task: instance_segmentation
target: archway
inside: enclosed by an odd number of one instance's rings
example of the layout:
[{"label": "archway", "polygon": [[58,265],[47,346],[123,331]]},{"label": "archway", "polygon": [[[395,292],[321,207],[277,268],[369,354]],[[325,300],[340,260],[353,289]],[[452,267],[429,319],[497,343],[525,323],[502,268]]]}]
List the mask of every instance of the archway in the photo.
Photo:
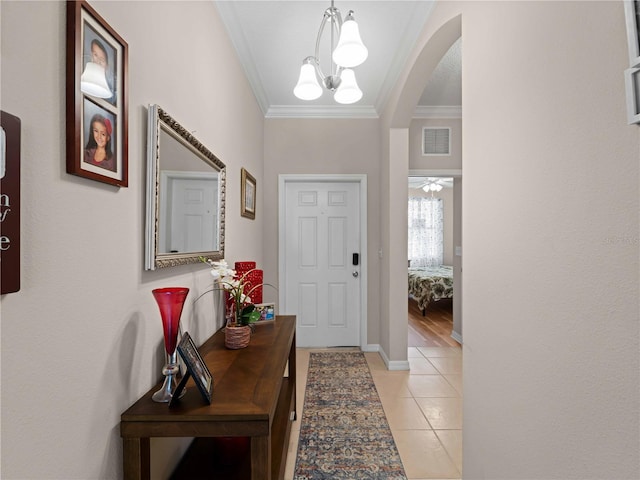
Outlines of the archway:
[{"label": "archway", "polygon": [[383,195],[388,201],[388,210],[382,210],[382,226],[384,234],[382,241],[383,251],[388,253],[382,264],[382,291],[387,293],[382,299],[381,309],[384,313],[381,318],[382,347],[388,358],[385,360],[389,369],[408,369],[407,352],[407,325],[405,320],[407,309],[407,283],[393,282],[389,279],[406,278],[407,238],[407,215],[406,206],[408,166],[409,162],[408,132],[414,110],[429,78],[442,58],[456,40],[460,39],[462,32],[461,15],[459,11],[449,14],[446,20],[440,22],[432,16],[425,29],[422,46],[408,70],[400,79],[382,118],[382,158],[383,180],[382,187]]}]

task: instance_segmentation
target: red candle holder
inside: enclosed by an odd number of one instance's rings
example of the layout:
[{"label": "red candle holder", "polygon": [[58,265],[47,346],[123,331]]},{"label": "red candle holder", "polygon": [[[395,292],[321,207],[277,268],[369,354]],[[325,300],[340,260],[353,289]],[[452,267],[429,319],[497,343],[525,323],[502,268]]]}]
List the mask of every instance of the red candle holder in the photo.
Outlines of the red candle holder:
[{"label": "red candle holder", "polygon": [[165,350],[167,357],[167,362],[162,371],[165,378],[162,388],[153,394],[152,399],[157,402],[168,402],[170,401],[177,386],[177,379],[176,377],[179,372],[176,349],[180,318],[189,289],[185,287],[170,287],[166,288],[153,289],[152,293],[158,305],[162,320],[163,326]]}]

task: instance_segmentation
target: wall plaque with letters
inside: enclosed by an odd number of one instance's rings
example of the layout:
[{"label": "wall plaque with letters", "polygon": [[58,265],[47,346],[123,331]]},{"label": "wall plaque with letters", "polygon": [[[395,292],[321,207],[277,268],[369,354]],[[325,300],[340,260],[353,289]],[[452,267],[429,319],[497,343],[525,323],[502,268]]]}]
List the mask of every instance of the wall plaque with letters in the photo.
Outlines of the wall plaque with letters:
[{"label": "wall plaque with letters", "polygon": [[19,291],[20,287],[20,142],[20,118],[0,110],[0,293],[5,294]]}]

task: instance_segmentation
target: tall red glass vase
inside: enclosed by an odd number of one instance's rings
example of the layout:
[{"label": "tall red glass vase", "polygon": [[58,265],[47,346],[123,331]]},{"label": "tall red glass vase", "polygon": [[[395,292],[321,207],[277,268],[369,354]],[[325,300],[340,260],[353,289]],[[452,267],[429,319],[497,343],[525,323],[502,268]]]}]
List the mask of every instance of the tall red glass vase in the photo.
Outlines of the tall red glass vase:
[{"label": "tall red glass vase", "polygon": [[176,377],[179,371],[176,349],[180,318],[189,289],[185,287],[171,287],[165,288],[154,289],[152,293],[159,307],[163,325],[165,350],[167,355],[167,363],[161,372],[165,375],[165,379],[162,388],[153,394],[152,399],[157,402],[169,402],[177,385],[177,381]]}]

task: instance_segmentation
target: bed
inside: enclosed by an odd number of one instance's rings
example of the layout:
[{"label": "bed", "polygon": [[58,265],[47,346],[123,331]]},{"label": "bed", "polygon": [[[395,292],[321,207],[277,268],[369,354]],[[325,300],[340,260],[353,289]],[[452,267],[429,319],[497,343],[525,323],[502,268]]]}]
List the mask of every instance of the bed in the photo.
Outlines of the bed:
[{"label": "bed", "polygon": [[408,267],[408,284],[409,296],[415,300],[418,304],[419,309],[425,314],[426,309],[430,302],[453,297],[453,266],[442,265],[433,267]]}]

